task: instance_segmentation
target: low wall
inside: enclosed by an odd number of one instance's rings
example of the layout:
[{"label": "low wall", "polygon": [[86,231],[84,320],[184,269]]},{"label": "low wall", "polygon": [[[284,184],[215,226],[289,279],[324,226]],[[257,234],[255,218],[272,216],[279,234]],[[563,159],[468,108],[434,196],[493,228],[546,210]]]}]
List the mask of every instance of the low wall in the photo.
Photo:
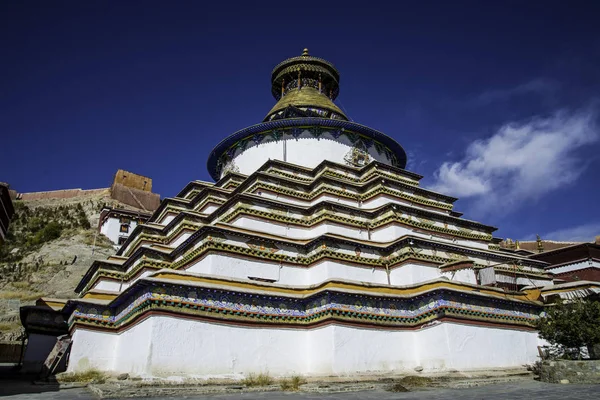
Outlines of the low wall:
[{"label": "low wall", "polygon": [[20,360],[22,348],[22,341],[0,341],[0,363],[18,363]]},{"label": "low wall", "polygon": [[132,188],[115,182],[110,188],[92,189],[88,190],[76,189],[71,189],[41,192],[21,193],[17,195],[17,199],[26,201],[56,199],[69,199],[101,194],[108,195],[113,199],[130,206],[152,212],[157,209],[160,204],[160,195],[149,191]]},{"label": "low wall", "polygon": [[109,188],[102,188],[100,189],[92,189],[88,190],[76,189],[71,189],[50,191],[40,192],[22,193],[18,194],[18,199],[26,201],[36,200],[57,199],[66,199],[71,198],[105,193]]},{"label": "low wall", "polygon": [[552,383],[600,383],[600,360],[586,360],[582,361],[564,360],[558,360],[556,361],[543,361],[541,368],[540,375],[541,381]]}]

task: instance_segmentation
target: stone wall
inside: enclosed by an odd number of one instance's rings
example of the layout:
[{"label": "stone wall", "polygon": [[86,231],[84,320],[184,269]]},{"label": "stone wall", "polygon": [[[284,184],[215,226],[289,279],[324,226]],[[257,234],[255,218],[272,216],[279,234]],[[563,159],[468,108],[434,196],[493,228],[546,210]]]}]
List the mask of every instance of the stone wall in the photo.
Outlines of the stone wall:
[{"label": "stone wall", "polygon": [[0,341],[0,363],[17,363],[20,361],[22,349],[22,341]]},{"label": "stone wall", "polygon": [[160,204],[160,195],[155,193],[150,192],[129,187],[118,183],[114,183],[111,188],[111,198],[112,198],[124,204],[151,212],[157,209]]},{"label": "stone wall", "polygon": [[150,192],[152,191],[152,179],[148,177],[140,175],[127,171],[119,169],[116,173],[113,180],[113,185],[118,184],[143,191]]},{"label": "stone wall", "polygon": [[108,188],[102,188],[100,189],[92,189],[88,190],[76,189],[72,189],[49,191],[40,192],[22,193],[18,194],[18,199],[26,201],[36,200],[57,199],[64,199],[87,196],[92,195],[101,194],[108,191]]},{"label": "stone wall", "polygon": [[600,383],[600,360],[585,360],[581,361],[565,360],[557,360],[555,361],[543,361],[540,372],[540,379],[545,382],[554,383]]}]

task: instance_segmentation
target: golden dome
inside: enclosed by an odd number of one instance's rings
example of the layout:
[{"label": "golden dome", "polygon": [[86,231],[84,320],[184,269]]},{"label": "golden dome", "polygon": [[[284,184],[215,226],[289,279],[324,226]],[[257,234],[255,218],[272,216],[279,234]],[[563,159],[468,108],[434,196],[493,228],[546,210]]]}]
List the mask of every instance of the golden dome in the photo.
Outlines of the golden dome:
[{"label": "golden dome", "polygon": [[348,119],[347,117],[337,105],[324,94],[312,87],[305,86],[300,89],[292,89],[281,98],[270,111],[264,121],[266,121],[274,114],[284,109],[289,106],[300,108],[308,107],[330,111],[341,115],[344,119]]}]

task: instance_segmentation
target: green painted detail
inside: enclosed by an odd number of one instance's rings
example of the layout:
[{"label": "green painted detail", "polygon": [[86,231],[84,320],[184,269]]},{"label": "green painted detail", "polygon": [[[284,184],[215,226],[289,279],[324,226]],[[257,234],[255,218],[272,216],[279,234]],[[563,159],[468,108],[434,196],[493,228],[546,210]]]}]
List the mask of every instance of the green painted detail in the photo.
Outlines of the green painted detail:
[{"label": "green painted detail", "polygon": [[[325,258],[355,263],[372,267],[392,267],[405,261],[410,260],[424,261],[441,265],[455,260],[454,258],[437,256],[414,252],[405,247],[393,249],[385,257],[375,258],[362,257],[355,254],[343,253],[329,247],[317,247],[315,253],[308,255],[299,253],[295,256],[278,253],[273,253],[217,241],[206,241],[197,248],[184,256],[181,260],[172,263],[154,260],[148,258],[139,263],[133,268],[125,272],[104,269],[100,268],[81,293],[87,292],[101,278],[111,278],[117,280],[129,281],[143,268],[155,270],[164,269],[172,269],[176,270],[183,269],[189,264],[200,258],[209,251],[217,251],[225,253],[241,255],[264,260],[268,260],[301,266],[309,266]],[[546,272],[522,271],[517,271],[519,275],[547,278]],[[488,267],[487,265],[475,263],[473,267],[477,269]],[[514,269],[508,272],[515,273]]]},{"label": "green painted detail", "polygon": [[250,192],[255,192],[260,189],[268,190],[277,193],[309,201],[314,199],[319,196],[326,193],[349,199],[365,201],[370,199],[380,194],[387,194],[394,197],[401,198],[405,200],[429,206],[446,210],[450,210],[453,208],[452,204],[443,203],[424,198],[424,197],[410,194],[391,189],[380,184],[374,188],[362,194],[355,194],[324,184],[320,185],[317,189],[309,193],[299,190],[295,190],[257,181],[246,191]]},{"label": "green painted detail", "polygon": [[376,218],[370,223],[360,221],[355,218],[347,217],[337,214],[332,213],[330,210],[322,209],[313,216],[307,216],[299,218],[246,207],[239,207],[222,217],[221,221],[228,223],[241,215],[248,215],[261,217],[265,219],[288,223],[300,226],[309,227],[324,221],[330,221],[343,223],[354,227],[374,229],[391,222],[398,222],[405,225],[430,231],[449,234],[460,237],[478,240],[487,241],[492,239],[492,234],[478,234],[464,229],[459,231],[435,225],[429,222],[418,222],[410,218],[406,218],[394,213],[383,217]]},{"label": "green painted detail", "polygon": [[384,171],[376,169],[371,169],[365,174],[359,177],[351,176],[343,174],[328,168],[325,169],[314,177],[302,177],[276,168],[270,167],[266,172],[282,176],[287,178],[304,182],[312,182],[321,176],[335,178],[342,181],[352,183],[364,183],[370,181],[371,179],[379,177],[406,184],[413,186],[419,186],[418,182],[402,176],[388,173]]}]

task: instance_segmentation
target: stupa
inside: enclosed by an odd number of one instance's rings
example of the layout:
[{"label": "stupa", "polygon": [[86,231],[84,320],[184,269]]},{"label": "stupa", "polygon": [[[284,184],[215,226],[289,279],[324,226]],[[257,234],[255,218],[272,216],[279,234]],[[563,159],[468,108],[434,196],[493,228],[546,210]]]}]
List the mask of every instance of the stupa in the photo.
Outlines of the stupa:
[{"label": "stupa", "polygon": [[[209,155],[208,170],[215,182],[192,181],[174,198],[166,198],[146,223],[138,225],[114,257],[93,263],[76,289],[81,298],[65,301],[44,299],[24,313],[31,332],[65,331],[73,338],[67,371],[81,371],[89,368],[149,376],[208,376],[252,373],[330,375],[518,367],[536,360],[539,339],[533,324],[543,309],[535,288],[551,284],[552,278],[543,268],[547,263],[501,249],[492,234],[496,228],[463,218],[453,207],[456,198],[419,187],[421,176],[405,169],[407,158],[402,146],[384,133],[351,121],[334,102],[339,92],[340,73],[330,62],[305,52],[282,62],[272,71],[271,90],[277,102],[261,123],[242,129],[219,142]],[[54,309],[53,318],[44,315],[43,307]]]}]

